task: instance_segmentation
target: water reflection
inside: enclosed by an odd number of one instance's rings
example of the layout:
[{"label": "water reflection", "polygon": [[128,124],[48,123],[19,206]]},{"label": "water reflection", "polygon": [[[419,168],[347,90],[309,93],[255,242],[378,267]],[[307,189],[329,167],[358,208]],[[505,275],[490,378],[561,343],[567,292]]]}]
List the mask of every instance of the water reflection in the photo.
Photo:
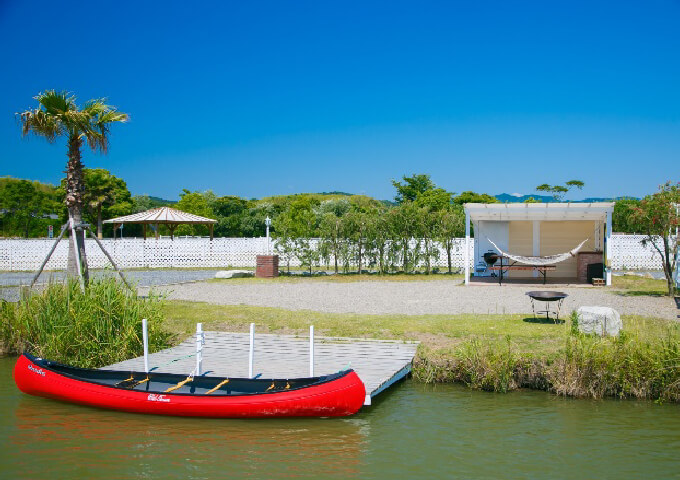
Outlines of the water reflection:
[{"label": "water reflection", "polygon": [[596,401],[565,399],[539,392],[522,391],[505,395],[471,391],[462,386],[443,385],[431,386],[406,381],[357,415],[343,419],[292,419],[224,420],[192,419],[128,414],[75,406],[23,395],[13,386],[10,361],[0,359],[0,478],[17,479],[61,478],[70,480],[99,478],[106,479],[299,478],[426,479],[603,478],[680,478],[680,405],[625,401]]},{"label": "water reflection", "polygon": [[121,413],[76,406],[22,395],[14,411],[15,427],[0,458],[7,471],[19,472],[27,478],[42,478],[47,470],[59,477],[77,478],[78,472],[84,478],[95,475],[99,478],[212,478],[253,476],[259,478],[291,478],[321,475],[326,478],[353,478],[360,474],[361,453],[366,437],[366,425],[360,421],[349,419],[237,420],[160,417]]}]

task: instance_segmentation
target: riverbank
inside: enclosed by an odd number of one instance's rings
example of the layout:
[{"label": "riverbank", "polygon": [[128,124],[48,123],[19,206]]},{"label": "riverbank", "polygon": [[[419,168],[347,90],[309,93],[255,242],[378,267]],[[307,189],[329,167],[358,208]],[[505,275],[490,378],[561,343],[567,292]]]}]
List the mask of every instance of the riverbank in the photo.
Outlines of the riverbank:
[{"label": "riverbank", "polygon": [[165,328],[179,340],[191,335],[197,322],[202,322],[204,330],[247,331],[250,323],[256,323],[259,332],[305,335],[312,323],[319,335],[421,341],[414,363],[413,375],[416,380],[428,383],[462,382],[475,389],[503,392],[524,388],[539,389],[566,396],[600,398],[609,396],[674,401],[680,401],[680,323],[669,320],[631,315],[623,315],[624,333],[617,338],[600,338],[581,335],[573,332],[570,318],[564,323],[545,322],[530,315],[474,314],[444,315],[373,315],[296,311],[270,307],[215,305],[200,302],[168,301],[165,308]]},{"label": "riverbank", "polygon": [[[240,279],[234,282],[204,282],[190,285],[194,300],[204,299],[206,293],[215,303],[172,299],[174,290],[165,290],[171,299],[150,296],[154,314],[142,313],[150,305],[145,297],[130,294],[114,280],[101,281],[102,292],[90,289],[83,297],[75,284],[67,291],[54,284],[51,296],[35,295],[29,305],[2,303],[2,336],[13,354],[21,351],[23,345],[41,346],[41,354],[63,362],[97,367],[105,365],[102,355],[124,359],[142,347],[137,325],[140,317],[156,318],[157,332],[162,332],[158,347],[178,343],[194,333],[196,322],[202,322],[205,330],[246,331],[251,322],[262,332],[306,335],[310,324],[314,324],[319,335],[420,341],[420,346],[414,362],[413,377],[422,382],[462,382],[473,388],[501,392],[529,387],[568,396],[600,398],[607,396],[680,401],[680,327],[672,298],[659,296],[659,280],[623,278],[612,289],[571,288],[570,298],[575,305],[565,304],[567,322],[555,323],[524,313],[530,308],[522,286],[456,287],[456,279],[415,282],[383,281],[380,277],[356,276],[353,282],[332,283],[300,278],[284,280]],[[571,309],[588,303],[610,306],[623,305],[624,332],[617,338],[586,337],[574,332],[568,314]],[[493,312],[466,313],[464,307],[473,300],[482,301],[485,295],[507,302]],[[657,315],[648,305],[663,305],[666,318]],[[70,312],[78,306],[75,326],[69,327]],[[130,311],[118,320],[111,313],[122,312],[123,304]],[[187,285],[173,287],[188,295]],[[120,338],[125,338],[126,349],[119,348]],[[256,305],[260,300],[278,307]],[[240,291],[250,292],[246,298],[239,297]],[[304,309],[309,304],[326,308]],[[120,306],[107,303],[114,297]],[[448,305],[448,313],[436,313]],[[643,317],[628,312],[646,312]],[[316,297],[305,296],[310,292],[318,292]]]}]

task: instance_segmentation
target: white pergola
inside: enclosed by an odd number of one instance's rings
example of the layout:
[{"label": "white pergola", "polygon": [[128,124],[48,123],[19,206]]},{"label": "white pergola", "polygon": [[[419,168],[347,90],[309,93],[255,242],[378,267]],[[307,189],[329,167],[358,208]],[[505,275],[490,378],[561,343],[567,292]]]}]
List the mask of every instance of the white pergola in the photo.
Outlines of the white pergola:
[{"label": "white pergola", "polygon": [[[610,239],[612,232],[612,215],[614,202],[599,202],[597,203],[519,203],[493,204],[469,203],[464,205],[466,215],[465,270],[465,285],[470,284],[470,232],[471,222],[488,221],[506,222],[511,221],[534,221],[534,233],[537,231],[537,225],[542,221],[575,221],[588,220],[604,222],[604,249],[606,284],[611,286],[611,268],[609,264],[610,252]],[[534,235],[534,255],[540,255],[540,243],[537,243],[537,236]]]}]

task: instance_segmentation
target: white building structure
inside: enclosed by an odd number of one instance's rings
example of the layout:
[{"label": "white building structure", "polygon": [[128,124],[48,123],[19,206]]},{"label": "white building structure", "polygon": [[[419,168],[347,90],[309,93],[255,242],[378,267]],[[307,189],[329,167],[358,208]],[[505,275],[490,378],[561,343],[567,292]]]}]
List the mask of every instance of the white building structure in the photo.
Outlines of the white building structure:
[{"label": "white building structure", "polygon": [[[488,204],[469,203],[464,205],[466,216],[466,245],[474,241],[474,257],[465,262],[465,285],[471,282],[471,266],[484,265],[483,254],[490,251],[497,252],[490,241],[496,244],[500,249],[513,255],[528,256],[545,256],[561,254],[572,250],[582,242],[586,241],[579,253],[567,260],[556,264],[549,277],[576,281],[583,272],[583,262],[604,264],[604,275],[606,284],[611,286],[611,246],[613,201],[599,203],[534,203]],[[506,276],[510,278],[537,277],[539,272],[528,269],[507,272]],[[471,228],[474,228],[474,239],[471,238]]]}]

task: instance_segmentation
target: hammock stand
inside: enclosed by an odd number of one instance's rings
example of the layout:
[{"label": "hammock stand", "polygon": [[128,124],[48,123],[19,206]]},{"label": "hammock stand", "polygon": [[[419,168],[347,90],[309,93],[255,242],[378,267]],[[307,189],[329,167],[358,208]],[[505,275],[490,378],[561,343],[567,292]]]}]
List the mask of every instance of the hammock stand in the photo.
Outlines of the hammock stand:
[{"label": "hammock stand", "polygon": [[[489,270],[499,270],[499,285],[502,285],[503,274],[511,270],[534,270],[539,272],[543,277],[543,284],[547,283],[547,271],[556,271],[556,263],[562,262],[576,256],[576,253],[581,249],[588,239],[584,240],[576,247],[568,252],[560,254],[547,256],[523,256],[510,254],[501,250],[492,240],[487,237],[486,238],[500,254],[499,258],[500,262],[500,266],[490,266]],[[503,266],[503,257],[513,261],[513,263],[509,263]],[[524,265],[516,265],[519,263]]]}]

